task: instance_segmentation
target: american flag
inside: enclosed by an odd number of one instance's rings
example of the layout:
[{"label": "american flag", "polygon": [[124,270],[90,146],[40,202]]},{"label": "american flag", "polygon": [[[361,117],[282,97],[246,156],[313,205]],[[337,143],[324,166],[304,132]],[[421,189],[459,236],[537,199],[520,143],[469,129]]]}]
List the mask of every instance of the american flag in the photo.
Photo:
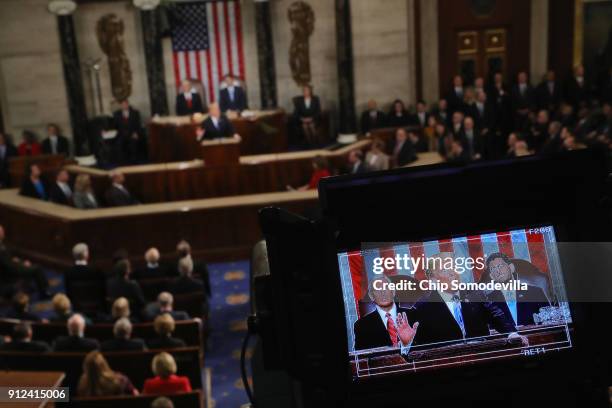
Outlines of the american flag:
[{"label": "american flag", "polygon": [[209,103],[217,99],[220,89],[220,83],[225,75],[230,73],[237,78],[244,79],[244,61],[240,2],[233,1],[204,1],[177,3],[174,14],[175,22],[172,32],[172,38],[175,80],[178,88],[181,81],[187,79],[201,81],[206,94],[204,99]]}]

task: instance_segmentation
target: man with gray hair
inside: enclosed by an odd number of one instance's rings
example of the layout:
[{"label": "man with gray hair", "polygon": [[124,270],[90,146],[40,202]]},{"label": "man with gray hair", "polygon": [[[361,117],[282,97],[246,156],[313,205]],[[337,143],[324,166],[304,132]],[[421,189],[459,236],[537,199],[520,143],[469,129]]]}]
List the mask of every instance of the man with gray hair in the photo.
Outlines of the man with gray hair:
[{"label": "man with gray hair", "polygon": [[129,319],[124,317],[117,320],[114,325],[113,329],[114,339],[104,341],[101,345],[101,351],[141,351],[146,349],[145,342],[141,339],[135,338],[131,338],[132,332],[132,324]]},{"label": "man with gray hair", "polygon": [[[202,261],[199,261],[193,258],[191,245],[185,240],[181,240],[177,245],[177,254],[178,258],[177,262],[177,266],[181,259],[188,257],[192,260],[193,266],[192,274],[197,277],[201,280],[204,286],[204,291],[209,298],[211,295],[211,291],[209,275],[208,269],[206,263]],[[177,271],[181,274],[177,267]]]},{"label": "man with gray hair", "polygon": [[205,299],[202,305],[202,311],[203,315],[206,315],[208,311],[208,295],[205,284],[199,279],[193,277],[194,263],[191,256],[185,256],[178,261],[178,268],[180,276],[171,282],[168,286],[168,291],[174,295],[184,295],[198,293],[204,293]]},{"label": "man with gray hair", "polygon": [[168,276],[168,271],[165,266],[160,263],[161,256],[159,251],[156,247],[151,247],[144,253],[145,266],[141,269],[134,272],[134,279],[162,278]]},{"label": "man with gray hair", "polygon": [[[104,288],[104,277],[102,273],[89,265],[90,254],[88,244],[80,242],[73,246],[72,253],[74,263],[72,267],[65,272],[64,277],[65,277],[66,291],[69,298],[73,299],[78,307],[78,295],[74,287],[75,283],[81,283],[85,281],[99,281],[99,287]],[[103,296],[101,293],[101,302]]]},{"label": "man with gray hair", "polygon": [[105,194],[106,204],[111,207],[128,206],[138,204],[138,202],[127,189],[124,185],[125,181],[125,176],[120,171],[114,171],[110,174],[110,178],[112,183],[111,187],[107,190]]},{"label": "man with gray hair", "polygon": [[74,314],[68,319],[67,324],[68,336],[62,336],[57,338],[53,346],[54,351],[77,352],[88,352],[99,348],[99,344],[97,340],[89,338],[85,338],[84,336],[86,324],[84,317],[79,314]]}]

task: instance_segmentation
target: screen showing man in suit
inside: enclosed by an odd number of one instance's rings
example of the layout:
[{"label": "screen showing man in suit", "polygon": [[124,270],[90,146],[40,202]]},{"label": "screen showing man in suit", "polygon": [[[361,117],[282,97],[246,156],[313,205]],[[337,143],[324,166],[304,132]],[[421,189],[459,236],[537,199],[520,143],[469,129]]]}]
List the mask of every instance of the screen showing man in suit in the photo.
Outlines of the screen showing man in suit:
[{"label": "screen showing man in suit", "polygon": [[479,361],[537,355],[551,351],[572,348],[573,324],[564,284],[555,232],[553,226],[545,226],[464,236],[421,242],[363,244],[362,248],[338,253],[339,270],[343,289],[349,359],[355,380],[374,376],[417,372],[461,365]]}]

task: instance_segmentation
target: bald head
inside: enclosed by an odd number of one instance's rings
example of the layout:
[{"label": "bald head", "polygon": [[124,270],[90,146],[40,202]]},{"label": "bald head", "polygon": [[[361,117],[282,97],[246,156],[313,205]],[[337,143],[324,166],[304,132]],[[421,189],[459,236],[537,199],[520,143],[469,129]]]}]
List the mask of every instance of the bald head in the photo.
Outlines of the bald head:
[{"label": "bald head", "polygon": [[149,264],[156,264],[159,262],[160,258],[160,254],[158,249],[154,247],[153,247],[149,249],[148,249],[145,254],[145,261]]},{"label": "bald head", "polygon": [[82,315],[78,314],[75,314],[69,318],[67,322],[67,326],[68,332],[70,336],[77,336],[81,337],[84,335],[85,327],[85,321]]}]

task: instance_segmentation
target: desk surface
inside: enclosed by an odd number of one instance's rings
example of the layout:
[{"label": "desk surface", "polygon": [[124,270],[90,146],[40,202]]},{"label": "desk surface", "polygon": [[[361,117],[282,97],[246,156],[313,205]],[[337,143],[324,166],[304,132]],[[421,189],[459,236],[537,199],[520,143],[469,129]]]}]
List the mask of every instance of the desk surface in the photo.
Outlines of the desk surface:
[{"label": "desk surface", "polygon": [[[12,371],[0,371],[0,387],[41,387],[50,388],[59,387],[64,378],[64,372],[52,372]],[[21,402],[17,403],[7,403],[5,402],[0,404],[4,408],[27,408],[42,407],[46,406],[46,402],[36,403],[32,402],[28,403]]]}]

